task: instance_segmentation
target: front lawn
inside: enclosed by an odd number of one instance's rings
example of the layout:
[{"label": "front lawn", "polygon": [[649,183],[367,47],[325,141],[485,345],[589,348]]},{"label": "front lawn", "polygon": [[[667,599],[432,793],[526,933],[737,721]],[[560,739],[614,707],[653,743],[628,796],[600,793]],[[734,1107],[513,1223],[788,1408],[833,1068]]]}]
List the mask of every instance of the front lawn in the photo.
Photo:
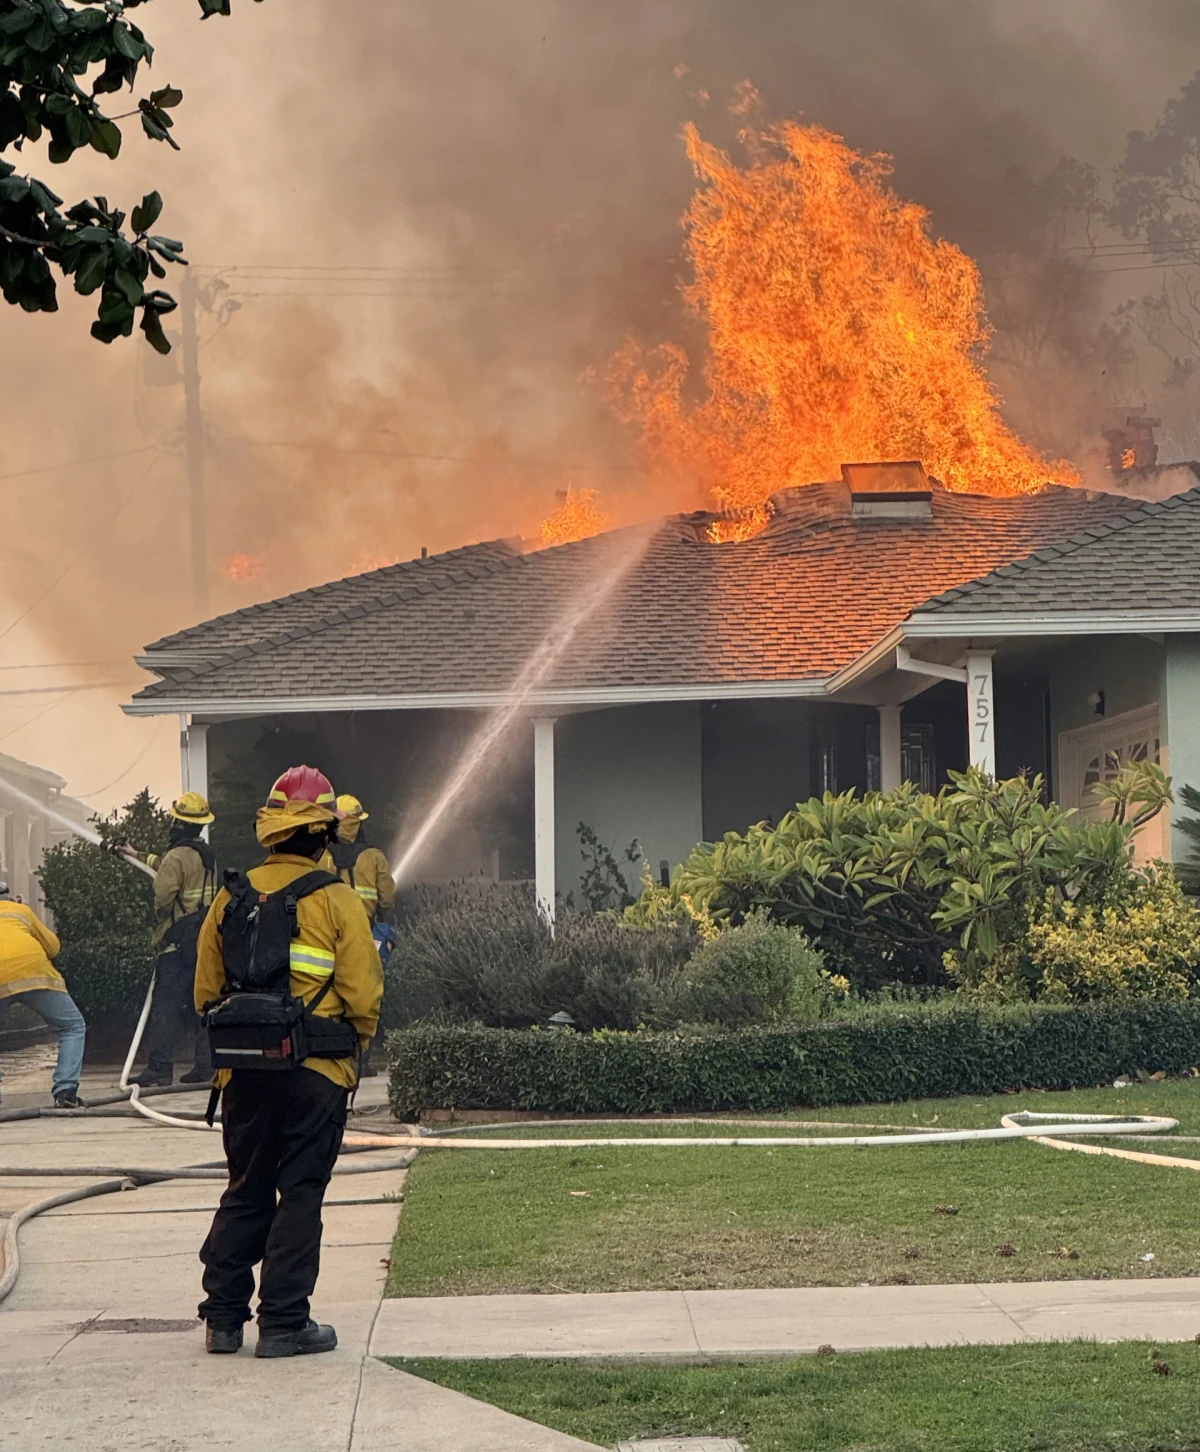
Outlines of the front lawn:
[{"label": "front lawn", "polygon": [[[778,1148],[427,1150],[410,1170],[388,1285],[390,1296],[984,1281],[1200,1274],[1196,1172],[1055,1151],[1021,1141],[871,1150]],[[1200,1081],[1190,1080],[1105,1090],[865,1106],[796,1116],[898,1126],[987,1127],[1017,1108],[1173,1115],[1184,1133],[1200,1133]],[[570,1125],[553,1134],[600,1135],[624,1130]],[[715,1126],[675,1126],[676,1134],[726,1133]],[[1200,1159],[1200,1146],[1177,1145],[1167,1151]],[[627,1132],[667,1133],[665,1124]]]},{"label": "front lawn", "polygon": [[739,1437],[751,1452],[1193,1452],[1200,1447],[1200,1349],[1190,1343],[1153,1347],[1141,1342],[1106,1346],[1075,1344],[891,1352],[691,1367],[523,1360],[489,1361],[395,1361],[391,1364],[605,1448],[624,1438],[711,1435]]}]

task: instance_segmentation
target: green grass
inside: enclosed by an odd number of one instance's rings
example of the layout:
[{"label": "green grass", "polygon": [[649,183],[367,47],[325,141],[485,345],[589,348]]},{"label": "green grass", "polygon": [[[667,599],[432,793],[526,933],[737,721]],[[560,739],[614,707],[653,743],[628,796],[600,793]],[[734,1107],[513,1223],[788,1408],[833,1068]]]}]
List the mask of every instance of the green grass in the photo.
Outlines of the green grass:
[{"label": "green grass", "polygon": [[[837,1149],[659,1148],[426,1151],[410,1170],[388,1285],[389,1295],[420,1295],[981,1281],[1200,1275],[1196,1209],[1200,1180],[1194,1172],[1061,1152],[1022,1142],[870,1150]],[[1172,1114],[1185,1132],[1200,1133],[1200,1080],[1109,1090],[939,1101],[802,1113],[804,1119],[958,1127],[987,1126],[1015,1108]],[[1200,1145],[1177,1147],[1179,1154],[1200,1159]],[[996,1254],[1003,1244],[1017,1248],[1010,1258]],[[957,1208],[956,1216],[934,1213],[945,1204]],[[574,1135],[605,1132],[572,1125]],[[1079,1258],[1057,1256],[1063,1246]]]},{"label": "green grass", "polygon": [[[391,1364],[605,1448],[629,1437],[713,1434],[739,1437],[751,1452],[1193,1452],[1200,1447],[1200,1349],[1190,1343],[1152,1348],[1141,1342],[1104,1346],[1077,1344],[870,1353],[826,1358],[685,1367],[534,1361],[395,1361]],[[1161,1356],[1172,1369],[1167,1377],[1155,1373],[1151,1361]]]}]

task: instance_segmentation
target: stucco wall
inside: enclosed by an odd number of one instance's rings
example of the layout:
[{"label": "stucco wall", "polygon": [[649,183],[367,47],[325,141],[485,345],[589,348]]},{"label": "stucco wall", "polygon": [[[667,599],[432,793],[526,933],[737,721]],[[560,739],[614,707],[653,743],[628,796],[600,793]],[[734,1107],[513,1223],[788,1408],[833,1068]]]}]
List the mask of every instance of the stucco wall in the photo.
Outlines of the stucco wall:
[{"label": "stucco wall", "polygon": [[[702,837],[701,709],[698,703],[674,703],[620,708],[559,717],[556,727],[556,871],[558,892],[578,895],[581,861],[577,825],[582,821],[595,829],[601,841],[618,855],[636,836],[656,873],[659,860],[667,858],[673,869]],[[638,891],[640,867],[630,872],[630,889]]]},{"label": "stucco wall", "polygon": [[[1167,766],[1176,785],[1189,784],[1200,788],[1200,636],[1194,635],[1167,636],[1161,663],[1161,722],[1167,742]],[[1176,826],[1171,833],[1172,858],[1177,859],[1188,855],[1189,843]]]},{"label": "stucco wall", "polygon": [[1050,655],[1047,672],[1051,696],[1051,718],[1056,750],[1058,734],[1093,724],[1099,719],[1086,699],[1091,692],[1104,691],[1107,718],[1159,701],[1163,666],[1163,647],[1146,637],[1116,636],[1093,639],[1079,638],[1064,644]]}]

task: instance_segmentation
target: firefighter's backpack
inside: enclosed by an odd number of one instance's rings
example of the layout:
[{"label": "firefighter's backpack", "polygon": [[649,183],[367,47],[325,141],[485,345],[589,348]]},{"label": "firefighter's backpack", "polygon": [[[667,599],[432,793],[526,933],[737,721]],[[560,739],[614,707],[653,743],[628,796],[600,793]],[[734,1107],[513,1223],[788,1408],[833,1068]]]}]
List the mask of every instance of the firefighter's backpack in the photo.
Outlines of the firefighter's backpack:
[{"label": "firefighter's backpack", "polygon": [[293,939],[299,935],[296,907],[301,898],[338,882],[337,876],[315,869],[273,893],[262,892],[235,870],[224,873],[229,899],[222,918],[221,930],[226,986],[220,998],[207,1006],[202,1020],[208,1033],[215,1069],[292,1069],[308,1057],[351,1058],[358,1052],[358,1037],[353,1025],[342,1019],[315,1016],[315,1011],[333,984],[331,975],[308,1005],[290,992],[290,952]]}]

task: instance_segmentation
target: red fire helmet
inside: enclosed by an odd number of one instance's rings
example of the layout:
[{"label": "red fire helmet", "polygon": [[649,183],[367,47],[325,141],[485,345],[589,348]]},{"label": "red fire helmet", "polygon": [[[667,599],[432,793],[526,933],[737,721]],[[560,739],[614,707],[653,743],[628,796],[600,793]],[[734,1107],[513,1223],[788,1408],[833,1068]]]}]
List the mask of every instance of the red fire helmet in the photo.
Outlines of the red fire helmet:
[{"label": "red fire helmet", "polygon": [[281,807],[290,801],[306,801],[329,809],[331,815],[340,818],[344,815],[337,807],[336,794],[330,781],[321,771],[306,764],[290,768],[277,778],[268,796],[267,807]]}]

